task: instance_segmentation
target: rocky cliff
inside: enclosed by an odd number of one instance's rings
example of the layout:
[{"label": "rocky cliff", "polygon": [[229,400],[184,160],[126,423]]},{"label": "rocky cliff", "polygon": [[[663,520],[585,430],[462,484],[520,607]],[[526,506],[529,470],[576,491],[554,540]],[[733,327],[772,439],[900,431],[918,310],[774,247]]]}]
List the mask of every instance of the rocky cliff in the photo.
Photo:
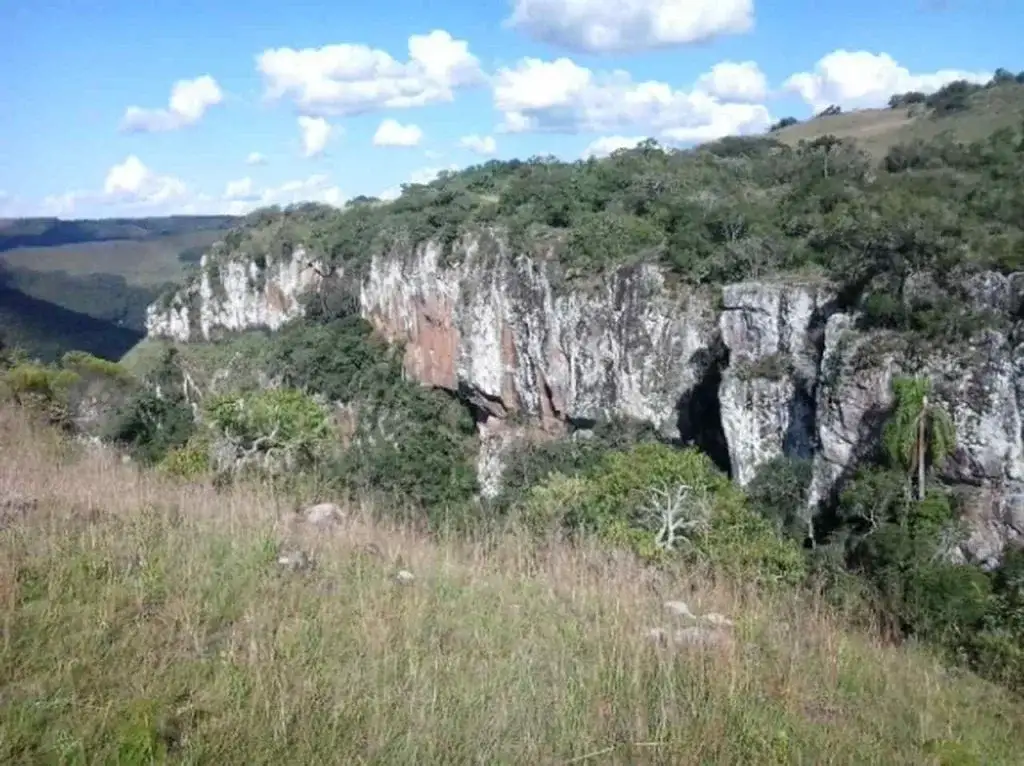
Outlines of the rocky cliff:
[{"label": "rocky cliff", "polygon": [[[375,257],[357,280],[361,313],[388,337],[405,343],[407,373],[426,384],[459,392],[481,412],[480,478],[487,494],[499,488],[502,451],[521,438],[550,436],[612,415],[652,422],[666,438],[702,446],[741,483],[749,482],[763,462],[782,453],[813,458],[812,502],[824,500],[876,436],[891,398],[890,381],[897,372],[923,372],[932,378],[957,427],[958,451],[944,471],[967,495],[972,534],[962,553],[990,564],[1007,542],[1024,541],[1024,445],[1022,441],[1024,354],[1012,331],[990,330],[965,352],[940,350],[923,359],[908,358],[895,335],[855,330],[855,316],[843,312],[827,284],[760,281],[728,285],[720,291],[696,291],[676,286],[654,265],[622,267],[603,282],[566,283],[551,259],[523,255],[486,236],[464,241],[450,259],[433,243],[414,252]],[[320,286],[324,269],[299,247],[292,257],[261,265],[241,254],[216,262],[204,258],[198,278],[148,313],[148,334],[185,341],[209,340],[224,332],[262,326],[273,329],[301,313],[300,294]],[[975,285],[978,301],[1007,317],[1015,317],[1024,280],[988,273]]]}]

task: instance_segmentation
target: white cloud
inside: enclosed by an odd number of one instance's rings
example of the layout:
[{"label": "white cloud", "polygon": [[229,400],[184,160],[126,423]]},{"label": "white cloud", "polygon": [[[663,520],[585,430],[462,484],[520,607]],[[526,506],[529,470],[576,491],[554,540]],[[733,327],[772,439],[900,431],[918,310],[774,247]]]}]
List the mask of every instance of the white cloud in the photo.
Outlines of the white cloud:
[{"label": "white cloud", "polygon": [[676,142],[687,142],[762,131],[771,124],[771,114],[762,104],[727,103],[700,89],[689,92],[674,89],[668,84],[656,81],[634,82],[628,72],[619,71],[598,75],[564,57],[548,62],[537,59],[524,59],[513,69],[500,69],[494,77],[494,104],[504,115],[503,129],[508,132],[540,131],[569,133],[590,132],[602,133],[637,132]]},{"label": "white cloud", "polygon": [[245,200],[239,201],[249,204],[236,207],[244,207],[248,210],[273,205],[285,206],[302,202],[318,202],[338,207],[344,205],[345,197],[339,187],[332,184],[327,174],[314,174],[303,180],[289,181],[275,187],[268,187],[256,192],[251,188],[246,190],[248,194]]},{"label": "white cloud", "polygon": [[608,136],[599,138],[591,142],[584,150],[582,154],[582,158],[597,157],[605,157],[620,149],[634,147],[646,139],[642,137]]},{"label": "white cloud", "polygon": [[536,39],[577,51],[601,53],[635,51],[703,42],[721,35],[742,33],[752,30],[754,21],[753,0],[605,0],[514,0],[512,14],[506,21],[507,25],[520,29]]},{"label": "white cloud", "polygon": [[122,130],[130,132],[155,132],[176,130],[197,123],[204,115],[209,107],[219,104],[223,99],[223,94],[217,82],[210,75],[203,75],[192,80],[180,80],[174,83],[167,108],[150,109],[133,106],[127,107],[122,122]]},{"label": "white cloud", "polygon": [[318,117],[300,116],[297,120],[302,135],[303,155],[308,158],[315,157],[323,153],[334,129],[325,119]]},{"label": "white cloud", "polygon": [[247,200],[256,198],[253,181],[249,176],[244,178],[228,182],[223,196],[227,200]]},{"label": "white cloud", "polygon": [[184,198],[187,192],[184,182],[174,177],[158,175],[143,164],[136,155],[130,155],[121,163],[110,168],[105,179],[103,193],[106,201],[145,206],[153,206]]},{"label": "white cloud", "polygon": [[339,187],[333,185],[326,174],[314,174],[305,179],[288,181],[280,185],[258,188],[249,177],[228,182],[223,193],[220,197],[203,194],[196,195],[176,211],[182,214],[221,214],[244,215],[256,209],[276,205],[286,206],[306,202],[318,202],[340,208],[346,199]]},{"label": "white cloud", "polygon": [[800,72],[789,77],[783,85],[784,89],[797,93],[817,112],[833,103],[844,108],[862,108],[883,106],[891,95],[908,91],[933,92],[949,82],[962,79],[983,84],[991,78],[991,72],[973,72],[950,69],[916,75],[897,63],[893,57],[885,53],[876,54],[866,51],[848,51],[840,49],[826,55],[817,62],[813,72]]},{"label": "white cloud", "polygon": [[704,74],[697,80],[696,88],[726,102],[756,103],[764,101],[768,92],[768,85],[766,76],[754,61],[737,62],[725,61],[714,65],[710,71]]},{"label": "white cloud", "polygon": [[416,124],[403,125],[394,119],[389,118],[382,121],[371,141],[376,146],[412,147],[419,145],[423,137],[423,132]]},{"label": "white cloud", "polygon": [[495,154],[497,150],[495,139],[491,136],[481,136],[474,134],[462,137],[459,141],[459,146],[482,156],[487,156]]},{"label": "white cloud", "polygon": [[[430,166],[417,169],[411,172],[408,179],[405,183],[410,184],[428,184],[439,176],[442,172],[449,171],[458,171],[461,166],[455,164],[451,164],[447,167]],[[401,195],[401,185],[396,185],[388,188],[377,195],[380,200],[390,201],[396,199]]]},{"label": "white cloud", "polygon": [[259,165],[264,165],[266,162],[266,158],[260,153],[255,151],[248,154],[246,160],[246,164],[254,166]]},{"label": "white cloud", "polygon": [[[160,175],[147,168],[134,154],[108,170],[102,190],[74,191],[49,196],[35,206],[10,206],[13,215],[53,215],[66,217],[129,215],[206,214],[244,214],[254,209],[274,205],[287,205],[304,202],[319,202],[341,208],[347,198],[338,186],[334,185],[327,174],[315,174],[303,179],[288,181],[279,185],[260,188],[249,177],[228,181],[221,195],[191,192],[184,182],[174,177]],[[4,200],[0,197],[0,212],[6,212]]]},{"label": "white cloud", "polygon": [[83,215],[83,208],[93,211],[93,215],[99,214],[110,215],[109,208],[116,207],[128,215],[159,214],[167,212],[175,205],[184,204],[188,198],[188,188],[183,181],[173,176],[159,174],[150,169],[135,155],[129,155],[125,160],[113,166],[107,171],[102,190],[74,190],[46,196],[35,214],[69,217]]},{"label": "white cloud", "polygon": [[444,30],[434,30],[427,35],[412,35],[408,40],[409,60],[401,63],[384,51],[359,44],[346,43],[298,50],[290,48],[268,49],[258,57],[257,66],[264,79],[266,97],[271,100],[289,96],[303,113],[315,115],[351,115],[387,108],[406,108],[453,100],[455,90],[482,82],[484,78],[477,58],[470,53],[467,42],[454,39]]}]

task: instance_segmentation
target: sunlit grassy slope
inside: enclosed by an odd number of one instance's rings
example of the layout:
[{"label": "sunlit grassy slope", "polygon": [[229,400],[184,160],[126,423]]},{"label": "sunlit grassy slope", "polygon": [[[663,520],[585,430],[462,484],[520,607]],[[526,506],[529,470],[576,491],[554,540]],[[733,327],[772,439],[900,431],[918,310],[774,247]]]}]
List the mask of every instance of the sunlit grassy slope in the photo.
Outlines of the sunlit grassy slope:
[{"label": "sunlit grassy slope", "polygon": [[[1004,693],[969,676],[955,677],[914,648],[886,648],[809,598],[755,593],[686,576],[648,573],[635,563],[588,549],[530,549],[515,535],[484,541],[440,541],[376,520],[359,508],[334,532],[291,531],[290,543],[310,552],[318,566],[306,573],[284,572],[275,562],[287,503],[257,490],[227,492],[172,483],[98,453],[85,456],[5,410],[0,419],[0,763],[447,764],[1019,764],[1024,747],[1023,707]],[[646,630],[670,622],[661,602],[684,597],[697,612],[714,609],[736,618],[736,641],[730,649],[675,651],[651,645]],[[389,576],[401,566],[417,575],[412,586],[399,586]]]},{"label": "sunlit grassy slope", "polygon": [[852,138],[876,158],[883,157],[892,145],[917,139],[930,140],[942,135],[964,142],[981,140],[1002,128],[1018,128],[1024,118],[1024,88],[1017,83],[1004,86],[980,90],[968,98],[969,109],[937,118],[930,111],[899,108],[864,109],[837,115],[813,118],[777,131],[773,135],[783,142],[794,145],[801,140],[812,140],[823,135],[832,134],[840,138]]}]

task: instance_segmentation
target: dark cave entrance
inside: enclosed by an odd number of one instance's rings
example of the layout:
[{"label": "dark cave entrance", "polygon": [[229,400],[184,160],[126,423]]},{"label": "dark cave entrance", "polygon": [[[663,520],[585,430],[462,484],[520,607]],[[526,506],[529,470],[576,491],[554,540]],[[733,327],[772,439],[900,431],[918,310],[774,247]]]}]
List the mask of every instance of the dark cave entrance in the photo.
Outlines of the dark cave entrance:
[{"label": "dark cave entrance", "polygon": [[714,345],[696,352],[688,362],[702,371],[697,384],[679,398],[677,405],[677,423],[679,431],[678,446],[695,446],[707,454],[717,466],[732,478],[732,471],[727,442],[722,425],[719,390],[722,380],[722,372],[729,364],[729,351],[720,341],[716,341]]}]

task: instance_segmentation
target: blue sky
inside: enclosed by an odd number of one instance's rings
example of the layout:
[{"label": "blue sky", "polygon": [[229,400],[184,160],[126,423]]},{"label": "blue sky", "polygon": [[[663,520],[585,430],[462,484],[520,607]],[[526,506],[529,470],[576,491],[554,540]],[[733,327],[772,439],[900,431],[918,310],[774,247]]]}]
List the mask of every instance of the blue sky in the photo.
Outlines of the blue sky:
[{"label": "blue sky", "polygon": [[261,204],[313,199],[339,204],[356,194],[392,195],[402,182],[427,179],[438,170],[486,160],[548,154],[573,159],[649,136],[681,146],[725,134],[760,132],[781,115],[805,116],[832,102],[850,108],[881,105],[894,90],[931,90],[958,76],[984,80],[998,66],[1024,70],[1019,47],[1024,5],[1013,0],[865,0],[859,4],[809,0],[395,0],[383,3],[156,0],[97,0],[93,2],[0,0],[6,38],[0,58],[0,215],[112,216],[196,212],[243,212]]}]

